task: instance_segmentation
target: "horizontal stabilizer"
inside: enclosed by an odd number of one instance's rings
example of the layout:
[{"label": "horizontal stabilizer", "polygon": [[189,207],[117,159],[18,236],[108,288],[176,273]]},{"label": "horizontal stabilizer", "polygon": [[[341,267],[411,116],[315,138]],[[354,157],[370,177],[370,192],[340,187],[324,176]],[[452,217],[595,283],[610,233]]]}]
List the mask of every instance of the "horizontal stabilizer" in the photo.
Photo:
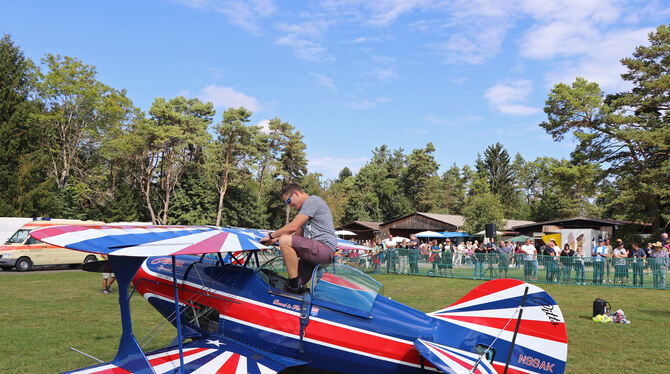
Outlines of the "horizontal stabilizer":
[{"label": "horizontal stabilizer", "polygon": [[565,322],[560,308],[557,303],[546,291],[535,285],[512,279],[496,279],[480,285],[449,307],[427,314],[441,322],[435,329],[433,340],[441,344],[472,353],[490,346],[491,364],[498,372],[502,372],[509,358],[509,373],[521,372],[526,373],[551,373],[556,374],[564,372],[567,358],[567,336]]},{"label": "horizontal stabilizer", "polygon": [[414,343],[420,354],[432,364],[444,373],[453,374],[464,374],[471,373],[476,364],[477,366],[474,372],[476,374],[494,374],[497,372],[485,358],[478,362],[480,355],[444,345],[420,339],[416,339]]},{"label": "horizontal stabilizer", "polygon": [[[184,372],[194,374],[221,373],[240,373],[271,374],[279,372],[288,367],[298,366],[306,364],[305,362],[259,350],[225,338],[217,337],[190,342],[183,345]],[[173,374],[180,373],[180,360],[178,347],[170,347],[146,354],[148,360],[156,374]],[[62,374],[75,374],[130,373],[111,363],[105,363],[69,372]]]}]

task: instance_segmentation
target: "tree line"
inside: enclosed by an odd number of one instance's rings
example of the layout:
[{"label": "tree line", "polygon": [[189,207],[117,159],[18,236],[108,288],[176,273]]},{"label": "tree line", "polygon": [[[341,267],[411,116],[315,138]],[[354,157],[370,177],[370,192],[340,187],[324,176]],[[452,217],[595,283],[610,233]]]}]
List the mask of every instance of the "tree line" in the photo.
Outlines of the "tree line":
[{"label": "tree line", "polygon": [[416,211],[465,215],[467,231],[480,231],[486,223],[504,224],[504,218],[540,221],[579,216],[586,216],[650,222],[655,230],[663,230],[670,220],[670,94],[670,28],[663,25],[649,35],[650,46],[638,46],[632,56],[620,61],[628,71],[621,76],[633,89],[615,94],[605,94],[596,83],[577,77],[572,84],[555,84],[545,103],[546,121],[538,124],[558,142],[571,135],[578,142],[569,159],[546,157],[526,160],[518,153],[512,157],[500,142],[485,147],[472,166],[453,164],[440,174],[433,143],[408,152],[385,145],[376,147],[367,163],[355,174],[345,166],[336,180],[325,180],[319,173],[309,172],[302,133],[288,122],[275,117],[265,127],[249,124],[252,113],[243,107],[226,109],[218,118],[212,104],[192,97],[155,98],[147,113],[134,106],[123,89],[115,89],[98,80],[96,69],[73,57],[48,54],[37,64],[27,58],[7,34],[0,41],[0,216],[47,216],[112,221],[150,221],[156,224],[208,224],[253,227],[278,227],[291,218],[279,196],[283,183],[299,182],[308,193],[321,195],[332,209],[336,225],[356,220],[383,222]]}]

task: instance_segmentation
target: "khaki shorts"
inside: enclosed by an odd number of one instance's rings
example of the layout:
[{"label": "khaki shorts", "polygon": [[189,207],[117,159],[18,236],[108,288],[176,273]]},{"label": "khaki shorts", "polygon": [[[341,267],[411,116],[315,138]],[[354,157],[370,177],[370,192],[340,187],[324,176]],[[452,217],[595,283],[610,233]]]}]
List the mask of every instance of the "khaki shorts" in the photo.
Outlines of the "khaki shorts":
[{"label": "khaki shorts", "polygon": [[298,274],[300,279],[303,283],[307,283],[311,278],[314,267],[318,264],[329,264],[333,262],[334,251],[327,245],[319,241],[302,237],[293,234],[292,239],[292,246],[295,250],[299,259],[298,270]]}]

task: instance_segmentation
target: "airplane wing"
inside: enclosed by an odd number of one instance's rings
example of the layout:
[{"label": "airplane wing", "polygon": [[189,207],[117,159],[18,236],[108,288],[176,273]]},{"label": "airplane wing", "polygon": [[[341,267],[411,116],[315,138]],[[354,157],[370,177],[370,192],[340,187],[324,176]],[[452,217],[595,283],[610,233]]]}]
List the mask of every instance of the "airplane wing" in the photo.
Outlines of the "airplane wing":
[{"label": "airplane wing", "polygon": [[[212,339],[203,339],[183,344],[184,373],[198,374],[219,373],[246,373],[269,374],[276,373],[288,367],[304,365],[306,362],[262,351],[224,338],[217,337]],[[155,374],[169,374],[180,373],[180,356],[178,347],[169,347],[145,354]],[[79,374],[130,373],[130,372],[110,362],[68,372],[62,374]]]},{"label": "airplane wing", "polygon": [[414,344],[420,354],[436,367],[445,373],[452,374],[464,374],[471,373],[473,367],[477,364],[477,368],[473,373],[476,374],[496,374],[496,371],[487,360],[483,359],[478,363],[479,355],[437,343],[420,339],[416,339]]},{"label": "airplane wing", "polygon": [[107,255],[138,257],[214,253],[223,253],[267,248],[257,241],[264,236],[260,231],[240,228],[226,228],[206,226],[126,226],[120,225],[88,226],[69,225],[50,227],[32,231],[30,235],[41,241],[58,246],[81,251]]}]

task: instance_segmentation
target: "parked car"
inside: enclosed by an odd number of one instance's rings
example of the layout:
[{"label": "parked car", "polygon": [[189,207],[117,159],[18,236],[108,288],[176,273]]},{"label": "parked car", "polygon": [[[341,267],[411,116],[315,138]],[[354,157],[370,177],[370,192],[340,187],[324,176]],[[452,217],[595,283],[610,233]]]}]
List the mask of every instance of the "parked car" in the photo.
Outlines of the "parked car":
[{"label": "parked car", "polygon": [[31,237],[29,234],[32,230],[51,226],[64,225],[91,225],[93,226],[104,225],[103,221],[88,221],[44,218],[38,217],[25,224],[10,237],[0,249],[0,269],[8,271],[15,267],[20,272],[32,270],[34,266],[51,265],[67,265],[76,266],[83,263],[97,260],[96,255],[88,253],[71,250],[44,243]]}]

